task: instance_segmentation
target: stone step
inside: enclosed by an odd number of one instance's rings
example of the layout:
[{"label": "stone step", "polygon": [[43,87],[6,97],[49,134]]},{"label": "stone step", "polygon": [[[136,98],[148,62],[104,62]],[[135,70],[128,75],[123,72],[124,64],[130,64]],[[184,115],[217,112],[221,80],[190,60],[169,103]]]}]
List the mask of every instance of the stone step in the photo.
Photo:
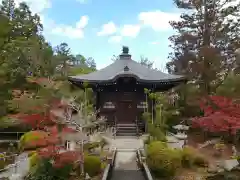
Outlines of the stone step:
[{"label": "stone step", "polygon": [[137,128],[136,124],[135,126],[117,126],[117,128],[125,128],[129,129],[133,128]]},{"label": "stone step", "polygon": [[117,136],[137,136],[137,133],[129,132],[123,132],[125,133],[121,132],[117,132],[116,135]]},{"label": "stone step", "polygon": [[138,125],[134,124],[117,124],[117,127],[136,127]]},{"label": "stone step", "polygon": [[126,132],[137,132],[137,129],[135,128],[117,128],[117,131]]}]

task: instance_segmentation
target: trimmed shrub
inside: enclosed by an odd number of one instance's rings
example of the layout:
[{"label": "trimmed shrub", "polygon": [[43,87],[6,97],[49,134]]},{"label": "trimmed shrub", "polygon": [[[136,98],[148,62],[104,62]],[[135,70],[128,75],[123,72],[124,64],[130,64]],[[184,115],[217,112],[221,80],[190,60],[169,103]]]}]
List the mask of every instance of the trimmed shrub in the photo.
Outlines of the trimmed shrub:
[{"label": "trimmed shrub", "polygon": [[32,151],[28,152],[28,157],[30,157],[36,153],[36,151]]},{"label": "trimmed shrub", "polygon": [[35,164],[36,166],[39,161],[40,160],[38,155],[35,151],[29,158],[29,163],[31,169],[33,166],[34,168]]},{"label": "trimmed shrub", "polygon": [[168,148],[166,143],[160,142],[161,141],[157,141],[150,143],[147,149],[147,163],[149,167],[153,173],[156,177],[169,177],[174,176],[175,172],[181,167],[181,154],[179,150],[176,150]]},{"label": "trimmed shrub", "polygon": [[93,177],[97,175],[101,172],[101,161],[99,157],[95,156],[85,156],[84,159],[84,168],[85,172],[89,174],[90,177]]},{"label": "trimmed shrub", "polygon": [[43,145],[45,145],[44,143],[42,144],[40,142],[42,142],[42,140],[44,140],[47,136],[48,138],[48,134],[46,132],[40,131],[31,131],[26,133],[22,136],[21,137],[19,143],[19,149],[22,150],[37,148],[37,146],[36,148],[34,144],[34,147],[33,146],[34,143],[35,145],[35,142],[39,142],[39,143],[40,146]]}]

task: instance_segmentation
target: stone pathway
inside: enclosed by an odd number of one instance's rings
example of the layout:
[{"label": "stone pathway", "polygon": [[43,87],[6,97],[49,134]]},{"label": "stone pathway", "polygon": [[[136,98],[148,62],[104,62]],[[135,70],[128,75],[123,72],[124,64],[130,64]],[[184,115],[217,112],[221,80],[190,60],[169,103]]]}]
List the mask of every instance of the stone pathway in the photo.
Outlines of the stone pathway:
[{"label": "stone pathway", "polygon": [[137,162],[136,152],[134,151],[118,151],[117,154],[115,162],[115,165],[111,179],[112,180],[145,180],[145,177],[144,177],[142,172],[141,171],[138,167]]},{"label": "stone pathway", "polygon": [[15,160],[15,164],[9,165],[7,170],[1,173],[0,174],[0,178],[9,178],[9,180],[23,180],[23,177],[28,173],[29,167],[29,162],[28,155],[27,153],[23,153],[18,156],[17,156]]},{"label": "stone pathway", "polygon": [[123,149],[130,149],[134,150],[141,149],[144,147],[144,143],[142,139],[141,138],[133,137],[117,137],[114,139],[108,138],[108,142],[110,143],[110,147],[112,148]]},{"label": "stone pathway", "polygon": [[138,169],[137,163],[136,150],[138,149],[142,149],[144,146],[143,140],[141,138],[133,137],[116,137],[115,139],[108,137],[104,137],[108,142],[110,146],[110,148],[117,148],[117,153],[115,163],[115,165],[111,179],[112,180],[145,180],[145,179],[140,169]]}]

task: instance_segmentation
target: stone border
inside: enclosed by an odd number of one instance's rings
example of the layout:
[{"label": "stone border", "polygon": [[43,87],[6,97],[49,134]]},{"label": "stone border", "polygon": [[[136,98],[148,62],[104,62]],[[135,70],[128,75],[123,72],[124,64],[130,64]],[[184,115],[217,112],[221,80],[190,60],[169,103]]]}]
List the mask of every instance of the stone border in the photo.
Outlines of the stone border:
[{"label": "stone border", "polygon": [[107,158],[108,162],[108,163],[105,169],[104,168],[104,172],[101,180],[110,180],[112,173],[115,163],[115,162],[117,151],[116,147],[115,149],[114,147],[112,156]]},{"label": "stone border", "polygon": [[153,180],[153,178],[149,169],[148,166],[145,161],[146,157],[144,157],[141,153],[139,149],[138,149],[136,153],[137,153],[137,156],[138,162],[140,165],[144,175],[146,179],[147,180]]}]

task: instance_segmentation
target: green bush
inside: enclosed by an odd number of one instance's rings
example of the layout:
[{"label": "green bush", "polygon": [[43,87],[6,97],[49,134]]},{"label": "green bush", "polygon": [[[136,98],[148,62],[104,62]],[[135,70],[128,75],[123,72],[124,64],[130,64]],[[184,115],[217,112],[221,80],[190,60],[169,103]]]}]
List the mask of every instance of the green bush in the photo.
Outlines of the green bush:
[{"label": "green bush", "polygon": [[32,151],[28,152],[28,157],[30,157],[36,153],[36,151]]},{"label": "green bush", "polygon": [[2,169],[6,166],[6,162],[5,155],[4,154],[0,154],[0,169]]},{"label": "green bush", "polygon": [[97,175],[101,172],[101,161],[99,157],[95,156],[85,156],[84,159],[84,168],[85,172],[89,174],[90,177],[93,177]]},{"label": "green bush", "polygon": [[5,154],[1,153],[0,156],[0,170],[3,169],[8,165],[14,163],[14,160],[15,156],[11,156],[10,154]]},{"label": "green bush", "polygon": [[156,141],[150,143],[147,149],[147,163],[150,169],[156,177],[169,177],[174,176],[175,173],[177,169],[179,169],[181,166],[181,154],[179,150],[176,150],[168,148],[166,143],[160,142],[161,141]]},{"label": "green bush", "polygon": [[37,165],[38,161],[39,161],[39,157],[37,153],[36,152],[32,154],[29,158],[29,162],[30,168],[35,167],[33,166]]},{"label": "green bush", "polygon": [[37,166],[33,166],[35,167],[30,171],[28,176],[24,179],[27,180],[66,180],[70,178],[70,173],[72,172],[73,166],[74,165],[66,165],[60,168],[57,168],[53,167],[51,160],[47,159],[41,159],[41,161],[39,161]]},{"label": "green bush", "polygon": [[22,150],[26,149],[31,147],[31,143],[35,141],[36,142],[47,137],[48,136],[46,132],[40,131],[31,131],[26,133],[22,136],[21,137],[19,143],[19,149]]}]

